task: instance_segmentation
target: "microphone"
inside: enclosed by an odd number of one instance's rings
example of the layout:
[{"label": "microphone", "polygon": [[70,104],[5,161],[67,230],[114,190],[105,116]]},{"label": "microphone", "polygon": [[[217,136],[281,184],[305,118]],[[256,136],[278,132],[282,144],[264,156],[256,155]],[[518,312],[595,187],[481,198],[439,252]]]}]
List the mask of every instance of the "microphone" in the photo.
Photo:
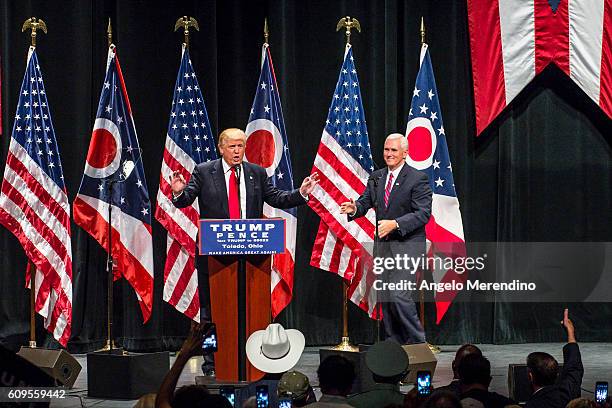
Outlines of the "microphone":
[{"label": "microphone", "polygon": [[241,164],[239,164],[234,166],[236,178],[238,196],[239,210],[240,218],[243,218],[241,200],[240,182],[241,174]]}]

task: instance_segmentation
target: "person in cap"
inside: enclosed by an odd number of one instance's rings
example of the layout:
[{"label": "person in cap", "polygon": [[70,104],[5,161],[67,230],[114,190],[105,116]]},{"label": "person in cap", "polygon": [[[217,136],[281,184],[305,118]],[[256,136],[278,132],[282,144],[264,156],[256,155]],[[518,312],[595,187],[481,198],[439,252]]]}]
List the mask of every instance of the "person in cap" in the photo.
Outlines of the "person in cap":
[{"label": "person in cap", "polygon": [[401,346],[396,342],[392,340],[386,340],[375,344],[368,350],[365,360],[367,366],[372,373],[375,384],[373,388],[367,391],[356,394],[352,396],[348,399],[349,404],[357,408],[369,408],[384,407],[388,405],[397,404],[402,405],[404,400],[404,395],[400,391],[400,381],[405,377],[408,372],[409,362],[408,356]]},{"label": "person in cap", "polygon": [[290,398],[292,402],[292,407],[302,407],[311,403],[316,402],[316,397],[314,391],[310,385],[308,377],[304,374],[298,371],[288,371],[282,375],[279,381],[277,391],[279,399],[282,398]]},{"label": "person in cap", "polygon": [[300,359],[305,346],[305,336],[297,329],[286,329],[278,323],[273,323],[268,325],[266,329],[256,331],[249,336],[246,343],[246,354],[249,361],[254,367],[266,374],[261,380],[250,384],[240,390],[240,401],[244,401],[256,394],[256,387],[260,385],[268,385],[270,407],[278,406],[278,395],[277,390],[279,381],[284,373],[294,367]]}]

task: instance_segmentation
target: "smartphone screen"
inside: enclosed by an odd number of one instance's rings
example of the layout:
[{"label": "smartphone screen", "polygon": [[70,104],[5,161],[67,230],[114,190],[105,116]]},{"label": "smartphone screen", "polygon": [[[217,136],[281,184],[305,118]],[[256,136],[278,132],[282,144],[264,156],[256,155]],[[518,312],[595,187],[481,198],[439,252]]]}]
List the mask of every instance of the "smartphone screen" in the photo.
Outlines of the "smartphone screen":
[{"label": "smartphone screen", "polygon": [[256,387],[256,400],[257,408],[269,408],[269,395],[268,386],[266,385],[261,385]]},{"label": "smartphone screen", "polygon": [[417,371],[417,391],[419,395],[429,395],[431,392],[431,371]]},{"label": "smartphone screen", "polygon": [[234,387],[221,387],[220,390],[220,395],[224,396],[230,403],[232,407],[235,407],[235,392]]},{"label": "smartphone screen", "polygon": [[211,352],[216,352],[218,349],[218,341],[217,336],[216,327],[213,323],[210,328],[206,332],[205,336],[203,338],[202,343],[202,347],[203,351],[208,353]]},{"label": "smartphone screen", "polygon": [[599,403],[603,403],[607,400],[608,396],[608,382],[596,382],[595,393],[596,402]]},{"label": "smartphone screen", "polygon": [[283,398],[279,399],[279,408],[292,408],[292,400],[289,398]]}]

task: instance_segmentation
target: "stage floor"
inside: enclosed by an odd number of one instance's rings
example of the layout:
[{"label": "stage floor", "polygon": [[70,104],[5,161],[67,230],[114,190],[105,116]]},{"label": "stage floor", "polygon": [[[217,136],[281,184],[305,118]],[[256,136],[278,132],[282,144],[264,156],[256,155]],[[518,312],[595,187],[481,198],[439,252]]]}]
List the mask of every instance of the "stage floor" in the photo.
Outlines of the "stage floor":
[{"label": "stage floor", "polygon": [[[524,363],[527,355],[533,351],[542,351],[550,353],[561,363],[563,343],[538,343],[536,344],[490,345],[479,345],[492,364],[492,377],[491,390],[507,395],[507,379],[508,363]],[[580,345],[585,372],[582,385],[584,397],[592,397],[595,381],[607,381],[612,383],[612,343],[584,343]],[[51,402],[51,407],[102,407],[106,408],[133,407],[136,400],[100,400],[87,397],[87,368],[85,355],[75,355],[83,368],[69,397],[64,400]],[[452,378],[451,362],[458,346],[443,346],[441,353],[437,355],[438,362],[433,381],[434,387],[448,384]],[[316,372],[319,362],[318,347],[307,347],[295,369],[309,376],[312,386],[318,386]],[[201,358],[192,358],[186,366],[181,375],[178,385],[193,384],[195,375],[201,375]],[[403,387],[402,391],[406,392],[411,387]],[[320,395],[318,387],[314,390]],[[171,357],[171,364],[175,358]]]}]

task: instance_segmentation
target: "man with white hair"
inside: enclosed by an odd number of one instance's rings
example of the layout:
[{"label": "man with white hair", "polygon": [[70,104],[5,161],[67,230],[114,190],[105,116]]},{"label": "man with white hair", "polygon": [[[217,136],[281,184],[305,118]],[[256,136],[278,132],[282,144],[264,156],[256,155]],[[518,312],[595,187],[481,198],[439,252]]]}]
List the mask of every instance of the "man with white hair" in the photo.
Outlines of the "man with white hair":
[{"label": "man with white hair", "polygon": [[[352,221],[365,215],[371,207],[377,211],[379,242],[376,246],[375,257],[395,258],[400,257],[420,258],[425,252],[425,227],[431,214],[432,194],[427,175],[405,164],[408,153],[408,141],[404,135],[395,132],[386,138],[384,146],[384,159],[387,167],[372,172],[365,190],[358,200],[342,203],[340,207],[341,212],[348,215],[348,220]],[[414,302],[411,297],[411,291],[406,289],[379,292],[379,298],[386,296],[382,302],[383,322],[386,335],[402,344],[419,343],[425,342],[425,334],[419,320]],[[415,269],[394,267],[379,277],[385,282],[400,283],[414,280]]]}]

